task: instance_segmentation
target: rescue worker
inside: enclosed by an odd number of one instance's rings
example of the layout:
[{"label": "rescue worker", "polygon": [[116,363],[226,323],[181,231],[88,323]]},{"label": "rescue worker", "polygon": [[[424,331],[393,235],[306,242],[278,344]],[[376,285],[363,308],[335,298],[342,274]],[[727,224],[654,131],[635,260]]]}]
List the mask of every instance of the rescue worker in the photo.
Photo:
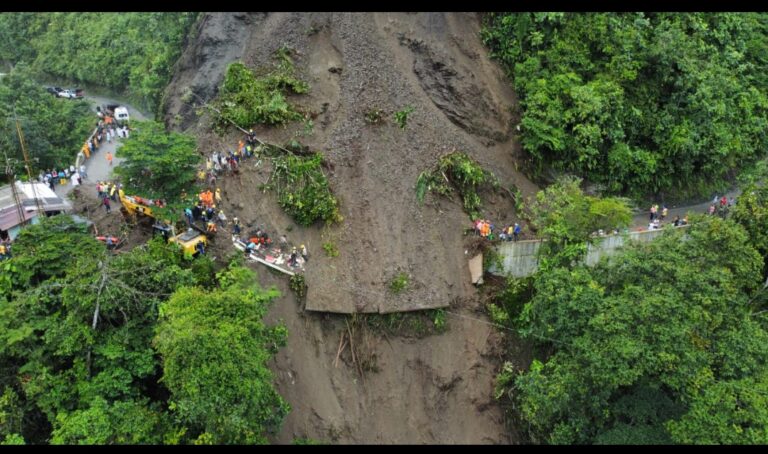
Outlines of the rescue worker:
[{"label": "rescue worker", "polygon": [[305,245],[303,244],[302,243],[300,250],[301,248],[301,255],[305,262],[308,261],[308,252]]},{"label": "rescue worker", "polygon": [[110,197],[112,201],[116,201],[116,184],[114,183],[112,183],[109,190]]},{"label": "rescue worker", "polygon": [[215,192],[215,200],[217,204],[221,204],[222,200],[221,193],[221,189],[219,188],[217,188]]},{"label": "rescue worker", "polygon": [[204,255],[205,253],[204,245],[202,241],[200,241],[195,245],[195,249],[200,255]]},{"label": "rescue worker", "polygon": [[225,227],[226,221],[227,219],[223,211],[224,210],[220,210],[218,214],[218,220],[221,226],[224,227]]},{"label": "rescue worker", "polygon": [[289,262],[289,266],[294,267],[298,266],[297,265],[297,251],[296,247],[293,247],[290,255]]},{"label": "rescue worker", "polygon": [[241,227],[239,221],[240,220],[236,217],[234,217],[233,220],[233,232],[235,235],[239,235],[241,231]]},{"label": "rescue worker", "polygon": [[207,224],[207,232],[215,234],[217,231],[216,224],[211,219]]}]

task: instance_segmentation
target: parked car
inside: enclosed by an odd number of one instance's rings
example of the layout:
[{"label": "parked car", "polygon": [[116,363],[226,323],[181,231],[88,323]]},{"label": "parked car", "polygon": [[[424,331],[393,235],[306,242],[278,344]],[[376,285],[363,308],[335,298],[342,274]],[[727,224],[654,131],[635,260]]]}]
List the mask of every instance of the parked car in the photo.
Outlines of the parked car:
[{"label": "parked car", "polygon": [[57,95],[58,97],[62,97],[72,99],[79,99],[84,97],[84,91],[81,89],[67,89],[60,91]]},{"label": "parked car", "polygon": [[58,96],[58,95],[63,89],[59,87],[55,87],[49,86],[50,87],[46,87],[46,91],[49,93],[53,94],[54,96]]}]

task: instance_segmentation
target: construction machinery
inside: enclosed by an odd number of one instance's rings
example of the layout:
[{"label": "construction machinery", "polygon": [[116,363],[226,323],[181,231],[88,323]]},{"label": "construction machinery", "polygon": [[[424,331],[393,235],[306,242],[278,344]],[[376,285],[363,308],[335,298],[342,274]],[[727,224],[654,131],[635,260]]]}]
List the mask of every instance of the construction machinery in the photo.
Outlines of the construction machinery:
[{"label": "construction machinery", "polygon": [[118,193],[122,206],[125,212],[123,213],[134,218],[138,216],[146,216],[154,218],[153,209],[158,208],[163,208],[165,205],[162,200],[155,200],[143,198],[139,196],[127,196],[122,189],[119,189]]},{"label": "construction machinery", "polygon": [[193,256],[197,256],[200,252],[198,244],[202,243],[203,248],[208,246],[208,238],[204,231],[197,226],[193,224],[187,230],[180,234],[176,234],[175,229],[169,222],[157,221],[153,226],[153,235],[160,234],[165,238],[166,242],[178,244],[184,253]]},{"label": "construction machinery", "polygon": [[168,221],[164,221],[157,218],[157,208],[164,208],[166,204],[161,200],[154,200],[145,198],[138,196],[127,196],[121,188],[118,193],[122,206],[121,210],[125,216],[135,220],[139,217],[147,219],[152,219],[155,221],[152,227],[153,231],[153,235],[161,234],[167,242],[178,244],[186,255],[196,256],[200,253],[198,244],[201,242],[203,247],[207,247],[208,241],[205,230],[193,224],[184,232],[177,234],[174,226]]}]

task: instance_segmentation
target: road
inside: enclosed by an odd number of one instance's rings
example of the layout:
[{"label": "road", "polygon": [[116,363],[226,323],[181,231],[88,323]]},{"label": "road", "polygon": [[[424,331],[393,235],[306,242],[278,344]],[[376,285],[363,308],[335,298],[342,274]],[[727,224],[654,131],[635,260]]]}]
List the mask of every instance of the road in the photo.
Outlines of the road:
[{"label": "road", "polygon": [[[91,186],[96,184],[97,181],[111,181],[113,168],[122,162],[122,159],[114,157],[117,149],[121,144],[124,139],[116,138],[110,143],[105,142],[85,161],[87,177],[83,179],[83,184]],[[127,107],[131,120],[145,121],[147,117],[132,106],[103,97],[87,96],[86,99],[91,105],[95,119],[96,106],[104,104],[120,104]],[[74,187],[71,182],[64,186],[55,186],[55,193],[61,197],[66,197]],[[113,156],[113,164],[110,168],[106,159],[107,152],[111,152]],[[72,160],[73,165],[79,150],[73,152]],[[83,137],[83,143],[88,138]]]},{"label": "road", "polygon": [[[666,221],[668,222],[672,222],[677,214],[682,219],[688,212],[702,214],[706,213],[709,207],[712,203],[712,199],[698,204],[686,205],[677,207],[673,205],[668,206],[668,215]],[[647,228],[649,223],[650,205],[645,211],[634,216],[632,222],[632,228],[635,229],[639,227]],[[732,197],[736,198],[740,195],[741,191],[737,188],[729,191],[724,194],[721,193],[717,195],[718,199],[724,195],[729,199]],[[661,215],[662,204],[659,204],[659,215]]]}]

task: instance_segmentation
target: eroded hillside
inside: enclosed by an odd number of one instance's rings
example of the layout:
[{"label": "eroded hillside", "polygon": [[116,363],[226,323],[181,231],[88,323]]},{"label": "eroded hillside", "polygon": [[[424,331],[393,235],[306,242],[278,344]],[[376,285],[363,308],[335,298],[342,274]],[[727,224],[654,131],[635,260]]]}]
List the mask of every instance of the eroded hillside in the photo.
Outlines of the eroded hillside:
[{"label": "eroded hillside", "polygon": [[[475,14],[323,13],[211,13],[202,20],[197,35],[184,52],[167,93],[166,123],[198,135],[202,154],[233,147],[242,135],[236,130],[221,138],[211,131],[209,113],[182,101],[188,88],[207,102],[215,97],[228,63],[239,58],[251,68],[268,66],[274,52],[284,46],[293,50],[297,70],[311,85],[310,93],[290,99],[314,115],[312,133],[301,134],[302,124],[279,128],[254,127],[260,139],[283,144],[294,138],[325,155],[331,187],[340,200],[344,222],[329,229],[297,227],[280,208],[273,193],[257,190],[269,177],[267,166],[248,163],[239,176],[220,178],[226,212],[252,225],[263,224],[292,241],[307,244],[311,256],[306,273],[308,310],[328,312],[389,312],[450,306],[451,316],[448,333],[422,339],[380,338],[373,341],[378,370],[361,379],[352,367],[339,367],[336,358],[345,324],[337,318],[305,312],[293,300],[285,280],[260,269],[261,277],[287,293],[270,316],[286,320],[290,334],[288,347],[279,353],[276,362],[280,391],[294,407],[276,440],[287,443],[296,435],[343,442],[496,443],[509,441],[501,412],[492,395],[499,340],[494,328],[484,323],[476,289],[470,284],[463,232],[471,224],[459,201],[428,197],[425,206],[419,206],[413,187],[420,172],[433,167],[439,157],[454,150],[466,152],[499,177],[503,187],[517,187],[527,196],[537,188],[516,169],[515,96],[501,70],[489,58],[479,39],[479,19]],[[510,194],[504,190],[484,193],[485,215],[501,225],[516,220]],[[390,279],[403,270],[411,276],[410,288],[398,295],[387,290]],[[403,130],[392,119],[392,114],[408,106],[415,108]],[[387,122],[368,125],[364,115],[375,108],[387,112]],[[330,241],[338,245],[339,257],[326,257],[321,246]]]}]

